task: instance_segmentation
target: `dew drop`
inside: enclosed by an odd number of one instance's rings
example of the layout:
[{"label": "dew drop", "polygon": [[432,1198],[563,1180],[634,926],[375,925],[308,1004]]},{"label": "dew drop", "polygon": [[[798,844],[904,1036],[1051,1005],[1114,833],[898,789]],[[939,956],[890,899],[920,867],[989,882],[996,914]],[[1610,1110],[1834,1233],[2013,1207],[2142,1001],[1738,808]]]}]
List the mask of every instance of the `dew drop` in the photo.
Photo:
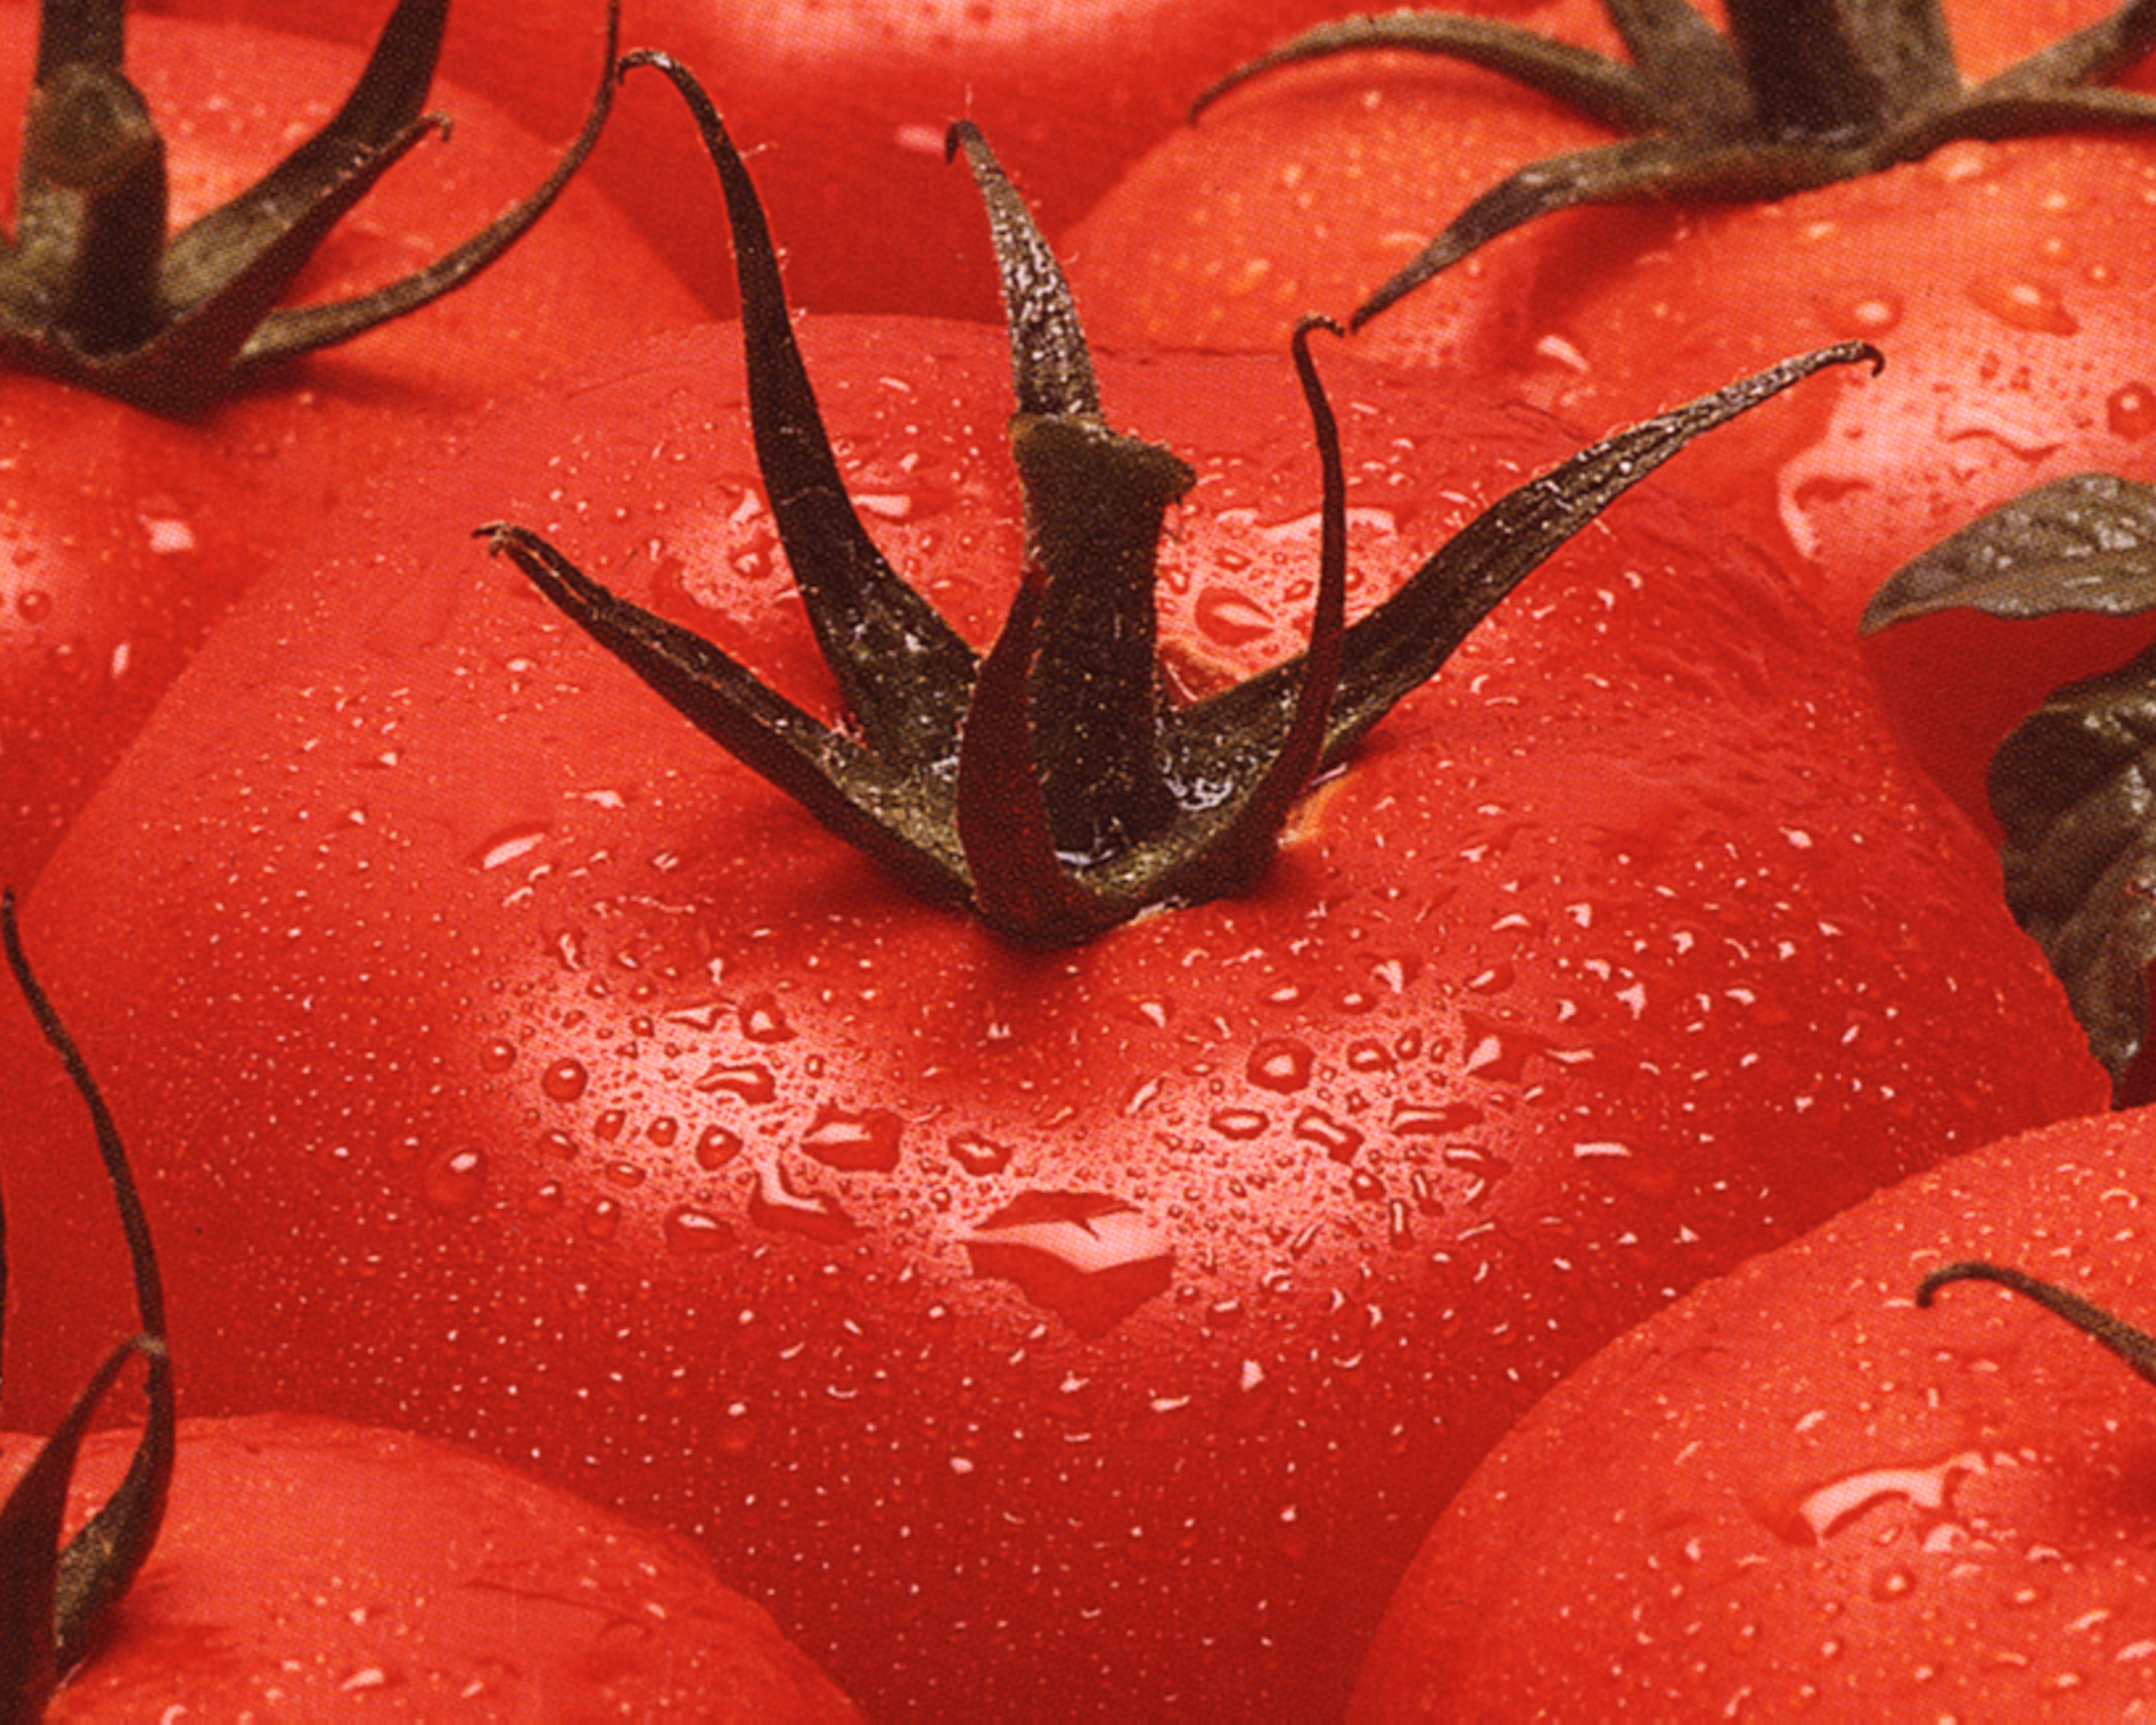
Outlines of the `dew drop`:
[{"label": "dew drop", "polygon": [[1252,1085],[1285,1094],[1301,1090],[1309,1084],[1314,1070],[1315,1055],[1313,1049],[1300,1040],[1281,1038],[1262,1040],[1253,1048],[1247,1064],[1247,1076]]},{"label": "dew drop", "polygon": [[1009,1165],[1013,1153],[1011,1147],[970,1130],[952,1135],[947,1146],[951,1158],[963,1170],[977,1178],[998,1173]]},{"label": "dew drop", "polygon": [[626,1124],[627,1117],[625,1110],[616,1108],[603,1111],[593,1122],[591,1130],[593,1137],[601,1142],[611,1143],[619,1140]]},{"label": "dew drop", "polygon": [[480,1050],[478,1062],[484,1071],[496,1073],[506,1070],[515,1063],[517,1050],[515,1044],[505,1039],[497,1038],[488,1041]]},{"label": "dew drop", "polygon": [[1364,1139],[1362,1132],[1317,1108],[1306,1108],[1297,1117],[1293,1131],[1296,1139],[1320,1147],[1332,1160],[1343,1164],[1353,1161]]},{"label": "dew drop", "polygon": [[1270,1126],[1269,1117],[1260,1111],[1240,1108],[1223,1108],[1211,1113],[1208,1122],[1212,1130],[1222,1137],[1235,1141],[1250,1141],[1262,1136]]},{"label": "dew drop", "polygon": [[2039,283],[1984,277],[1971,282],[1966,290],[1973,301],[1983,311],[2010,327],[2029,332],[2066,336],[2077,333],[2080,327],[2056,289]]},{"label": "dew drop", "polygon": [[484,1156],[474,1148],[439,1153],[426,1165],[423,1178],[424,1194],[429,1203],[442,1209],[466,1209],[476,1203],[485,1188],[486,1172]]},{"label": "dew drop", "polygon": [[593,1201],[585,1211],[582,1225],[583,1234],[592,1240],[603,1242],[613,1240],[619,1231],[622,1214],[622,1206],[618,1200],[609,1198],[601,1198]]},{"label": "dew drop", "polygon": [[1103,1336],[1148,1301],[1169,1290],[1174,1260],[1172,1242],[1135,1208],[1119,1199],[1096,1193],[1034,1190],[996,1210],[964,1243],[976,1275],[1014,1282],[1029,1300],[1058,1314],[1081,1337]]},{"label": "dew drop", "polygon": [[1273,632],[1274,622],[1270,614],[1249,596],[1239,591],[1214,585],[1202,589],[1195,603],[1194,614],[1199,630],[1209,639],[1228,647],[1242,646],[1264,639]]},{"label": "dew drop", "polygon": [[550,829],[546,823],[525,823],[502,829],[480,843],[467,857],[468,865],[484,872],[511,865],[542,845]]},{"label": "dew drop", "polygon": [[572,1057],[564,1057],[555,1061],[547,1068],[541,1079],[541,1087],[543,1094],[554,1101],[566,1103],[575,1101],[584,1094],[589,1081],[588,1071],[582,1062]]},{"label": "dew drop", "polygon": [[1904,315],[1904,304],[1897,295],[1885,292],[1856,292],[1830,303],[1824,319],[1832,334],[1843,338],[1872,338],[1891,331],[1899,325]]},{"label": "dew drop", "polygon": [[2156,390],[2136,380],[2112,392],[2107,400],[2107,425],[2114,436],[2137,442],[2156,430]]},{"label": "dew drop", "polygon": [[700,1209],[683,1205],[670,1211],[663,1225],[663,1236],[669,1249],[683,1253],[709,1253],[736,1243],[737,1236],[732,1228],[721,1219]]},{"label": "dew drop", "polygon": [[844,1241],[857,1233],[856,1225],[834,1199],[826,1194],[802,1195],[792,1189],[780,1173],[769,1168],[758,1168],[757,1183],[749,1197],[749,1214],[760,1226],[799,1235],[829,1244]]},{"label": "dew drop", "polygon": [[761,1064],[737,1065],[715,1062],[693,1085],[701,1092],[728,1094],[752,1105],[769,1102],[776,1096],[776,1078],[770,1068]]},{"label": "dew drop", "polygon": [[888,1172],[896,1168],[901,1153],[903,1123],[896,1114],[880,1110],[850,1111],[824,1103],[798,1142],[803,1151],[817,1161],[836,1170]]},{"label": "dew drop", "polygon": [[742,1032],[748,1040],[761,1044],[776,1044],[793,1040],[796,1034],[775,997],[768,993],[754,996],[741,1008]]},{"label": "dew drop", "polygon": [[15,600],[15,608],[19,617],[25,622],[38,624],[49,620],[54,608],[52,594],[44,589],[27,588],[18,593]]},{"label": "dew drop", "polygon": [[677,1141],[680,1129],[680,1122],[671,1116],[659,1116],[649,1122],[644,1129],[644,1136],[654,1145],[662,1148],[671,1147]]},{"label": "dew drop", "polygon": [[700,1167],[707,1169],[716,1169],[728,1164],[740,1154],[743,1147],[743,1141],[738,1134],[724,1127],[714,1124],[706,1127],[699,1135],[695,1149],[695,1158]]}]

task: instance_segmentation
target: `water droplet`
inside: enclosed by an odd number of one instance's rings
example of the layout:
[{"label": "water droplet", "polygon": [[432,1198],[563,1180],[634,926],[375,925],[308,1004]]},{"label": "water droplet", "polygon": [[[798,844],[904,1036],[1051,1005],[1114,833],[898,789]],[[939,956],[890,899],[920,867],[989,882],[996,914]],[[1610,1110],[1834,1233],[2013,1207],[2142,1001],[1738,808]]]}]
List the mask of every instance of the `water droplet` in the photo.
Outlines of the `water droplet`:
[{"label": "water droplet", "polygon": [[951,1157],[966,1173],[978,1178],[1001,1173],[1010,1163],[1013,1153],[1011,1147],[971,1131],[953,1134],[947,1145]]},{"label": "water droplet", "polygon": [[1260,1111],[1240,1108],[1222,1108],[1213,1112],[1209,1118],[1209,1127],[1221,1136],[1235,1141],[1249,1141],[1262,1136],[1270,1127],[1269,1117]]},{"label": "water droplet", "polygon": [[1309,1085],[1314,1069],[1315,1050],[1300,1040],[1283,1038],[1262,1040],[1252,1050],[1246,1067],[1249,1081],[1260,1087],[1283,1093],[1297,1091]]},{"label": "water droplet", "polygon": [[1984,277],[1970,282],[1966,291],[1979,308],[2010,327],[2030,332],[2068,336],[2077,333],[2080,326],[2054,287],[2026,280]]},{"label": "water droplet", "polygon": [[1091,1339],[1105,1334],[1147,1301],[1168,1291],[1174,1259],[1172,1244],[1159,1230],[1129,1204],[1103,1194],[1037,1190],[1023,1194],[991,1215],[965,1242],[976,1275],[1013,1281],[1032,1302],[1058,1313],[1078,1334]]},{"label": "water droplet", "polygon": [[1920,1510],[1951,1517],[1951,1494],[1961,1478],[1988,1471],[1983,1455],[1969,1450],[1930,1466],[1889,1466],[1866,1470],[1833,1481],[1809,1492],[1796,1507],[1794,1517],[1776,1531],[1798,1544],[1821,1543],[1851,1524],[1866,1512],[1886,1499],[1899,1499]]},{"label": "water droplet", "polygon": [[49,619],[54,608],[53,596],[44,589],[26,588],[18,593],[14,603],[18,615],[24,621],[33,624],[42,623]]},{"label": "water droplet", "polygon": [[505,1039],[496,1038],[487,1042],[480,1051],[479,1062],[482,1070],[492,1073],[505,1071],[515,1063],[517,1053],[516,1045]]},{"label": "water droplet", "polygon": [[763,1044],[774,1044],[793,1040],[796,1034],[774,995],[762,993],[744,1004],[741,1010],[742,1033],[750,1041]]},{"label": "water droplet", "polygon": [[1898,1564],[1887,1567],[1875,1575],[1871,1584],[1871,1591],[1874,1598],[1884,1601],[1905,1598],[1913,1592],[1917,1585],[1915,1575],[1907,1568]]},{"label": "water droplet", "polygon": [[467,1209],[476,1203],[485,1188],[486,1175],[485,1159],[480,1152],[471,1148],[439,1153],[428,1163],[423,1176],[423,1190],[429,1203],[444,1209]]},{"label": "water droplet", "polygon": [[797,1234],[831,1245],[843,1241],[857,1233],[856,1225],[834,1199],[824,1194],[803,1194],[793,1189],[781,1172],[761,1167],[749,1199],[749,1215],[761,1226]]},{"label": "water droplet", "polygon": [[1873,338],[1894,330],[1902,320],[1905,308],[1900,297],[1891,293],[1860,291],[1830,302],[1825,309],[1825,321],[1833,335],[1845,338]]},{"label": "water droplet", "polygon": [[694,1084],[697,1091],[729,1094],[752,1105],[768,1102],[776,1096],[776,1078],[770,1068],[761,1064],[734,1065],[715,1062]]},{"label": "water droplet", "polygon": [[2107,400],[2107,424],[2112,434],[2128,440],[2138,441],[2156,429],[2156,390],[2136,380],[2112,392]]},{"label": "water droplet", "polygon": [[1364,1139],[1362,1132],[1337,1120],[1318,1108],[1304,1109],[1296,1120],[1294,1132],[1296,1139],[1321,1147],[1332,1161],[1346,1164],[1353,1160]]},{"label": "water droplet", "polygon": [[1251,598],[1237,590],[1212,585],[1202,589],[1195,603],[1194,616],[1200,633],[1225,646],[1241,646],[1264,639],[1272,633],[1276,624],[1268,612]]},{"label": "water droplet", "polygon": [[1486,1116],[1479,1106],[1466,1103],[1425,1103],[1404,1101],[1395,1104],[1390,1121],[1390,1129],[1397,1134],[1411,1137],[1442,1136],[1464,1130],[1482,1122]]},{"label": "water droplet", "polygon": [[706,1127],[699,1136],[694,1154],[699,1165],[706,1169],[716,1169],[726,1165],[740,1154],[743,1147],[743,1141],[738,1134],[722,1126],[712,1125]]},{"label": "water droplet", "polygon": [[501,830],[478,845],[467,857],[468,865],[483,871],[503,867],[529,854],[543,842],[550,829],[547,823],[523,823]]},{"label": "water droplet", "polygon": [[589,1081],[588,1071],[582,1062],[572,1057],[564,1057],[555,1061],[547,1068],[541,1079],[541,1090],[550,1100],[563,1103],[572,1102],[583,1096]]},{"label": "water droplet", "polygon": [[722,1219],[702,1210],[683,1205],[670,1212],[663,1225],[664,1238],[670,1249],[686,1253],[707,1253],[736,1243],[737,1236],[732,1228]]},{"label": "water droplet", "polygon": [[824,1103],[799,1141],[800,1147],[813,1158],[832,1168],[847,1171],[891,1172],[899,1164],[903,1126],[898,1115],[881,1110],[850,1111]]},{"label": "water droplet", "polygon": [[583,1221],[583,1231],[588,1239],[602,1242],[612,1240],[618,1234],[623,1209],[619,1201],[610,1198],[602,1198],[595,1200],[587,1208]]},{"label": "water droplet", "polygon": [[602,1111],[593,1123],[591,1130],[593,1137],[600,1142],[611,1143],[619,1140],[626,1124],[627,1117],[625,1110],[616,1108]]},{"label": "water droplet", "polygon": [[670,1147],[679,1138],[680,1122],[671,1116],[659,1116],[649,1122],[644,1129],[644,1136],[654,1145],[662,1148]]}]

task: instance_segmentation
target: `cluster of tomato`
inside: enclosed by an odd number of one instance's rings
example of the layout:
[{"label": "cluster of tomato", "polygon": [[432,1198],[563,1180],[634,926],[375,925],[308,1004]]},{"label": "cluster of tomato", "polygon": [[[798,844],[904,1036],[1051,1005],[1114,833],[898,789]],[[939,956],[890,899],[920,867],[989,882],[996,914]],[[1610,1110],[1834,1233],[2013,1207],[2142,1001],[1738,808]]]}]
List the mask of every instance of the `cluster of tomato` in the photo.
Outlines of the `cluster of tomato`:
[{"label": "cluster of tomato", "polygon": [[[624,3],[622,44],[665,51],[619,80],[598,0],[402,0],[373,60],[377,0],[174,0],[127,20],[126,69],[172,149],[144,147],[119,97],[39,128],[65,73],[117,66],[114,0],[0,15],[0,60],[38,89],[0,289],[0,867],[26,891],[23,937],[126,1139],[162,1270],[182,1435],[162,1543],[54,1710],[254,1704],[835,1717],[1320,1718],[1901,1704],[2007,1712],[2147,1700],[2148,1394],[2026,1301],[1918,1283],[1960,1260],[2022,1267],[2128,1313],[2156,1307],[2134,1250],[2152,1128],[2106,1101],[2138,1095],[2146,964],[2138,684],[2015,744],[2044,816],[1984,799],[1994,752],[2041,698],[2143,645],[2136,485],[2156,444],[2156,131],[2129,90],[2148,27],[2094,0],[1948,4],[1962,70],[1851,115],[1755,88],[1772,172],[1685,105],[1778,28],[1922,71],[1930,8],[1480,3],[1466,23],[1340,27],[1183,115],[1234,68],[1339,9],[1320,0],[1142,0],[1040,7]],[[10,1426],[50,1430],[134,1313],[72,1083],[28,1010],[0,1012]],[[164,401],[166,325],[216,345],[225,282],[182,224],[267,234],[290,203],[242,190],[321,121],[346,142],[290,172],[342,213],[251,307],[334,301],[418,270],[426,305],[319,352],[316,323],[234,325],[228,393]],[[1321,337],[1489,188],[1544,160],[1652,170],[1645,204],[1551,191],[1339,341]],[[153,159],[162,261],[120,314],[53,255],[130,256],[116,187]],[[257,1671],[200,1630],[226,1612],[288,1638]],[[1872,592],[1903,565],[1892,629],[1856,639]],[[452,137],[418,115],[438,33]],[[410,152],[361,200],[343,163]],[[2060,737],[2112,737],[2101,772]]]}]

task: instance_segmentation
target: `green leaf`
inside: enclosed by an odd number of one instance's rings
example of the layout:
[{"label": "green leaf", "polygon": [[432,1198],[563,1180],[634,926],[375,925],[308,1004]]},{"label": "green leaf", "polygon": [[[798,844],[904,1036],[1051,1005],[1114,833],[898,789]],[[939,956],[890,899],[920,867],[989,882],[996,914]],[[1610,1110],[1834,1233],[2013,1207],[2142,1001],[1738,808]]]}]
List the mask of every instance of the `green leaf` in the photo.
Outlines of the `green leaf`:
[{"label": "green leaf", "polygon": [[1867,634],[1913,617],[1947,609],[1970,608],[2006,618],[2033,618],[2070,610],[2127,616],[2156,608],[2156,486],[2102,473],[2085,473],[2051,481],[1986,513],[1888,577],[1868,605],[1859,626]]},{"label": "green leaf", "polygon": [[2059,689],[2001,744],[1989,770],[1989,800],[2006,833],[2001,848],[2007,905],[2045,952],[2099,1060],[2113,1076],[2115,1105],[2141,1101],[2137,1060],[2148,1037],[2149,966],[2156,957],[2156,647],[2118,670]]}]

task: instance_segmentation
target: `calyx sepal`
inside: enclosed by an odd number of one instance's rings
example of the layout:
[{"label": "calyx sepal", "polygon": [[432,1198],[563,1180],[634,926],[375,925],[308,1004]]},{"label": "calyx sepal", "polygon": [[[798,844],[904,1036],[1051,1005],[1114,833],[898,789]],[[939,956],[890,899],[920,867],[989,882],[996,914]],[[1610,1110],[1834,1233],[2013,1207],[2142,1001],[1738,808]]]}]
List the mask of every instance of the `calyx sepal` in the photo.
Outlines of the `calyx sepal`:
[{"label": "calyx sepal", "polygon": [[1244,891],[1266,866],[1297,797],[1409,691],[1432,676],[1468,633],[1567,539],[1695,436],[1826,367],[1879,357],[1857,342],[1801,357],[1597,444],[1489,507],[1368,614],[1347,623],[1347,495],[1337,432],[1310,347],[1322,320],[1305,320],[1291,346],[1322,471],[1318,583],[1306,652],[1199,703],[1179,707],[1164,700],[1156,643],[1155,565],[1164,517],[1194,475],[1173,453],[1109,426],[1066,282],[1020,199],[971,125],[952,128],[947,153],[965,155],[987,208],[1007,305],[1016,409],[1010,434],[1025,507],[1025,568],[1002,631],[979,655],[884,560],[851,509],[795,342],[771,241],[752,185],[715,110],[690,74],[662,54],[625,58],[670,76],[697,121],[725,193],[740,283],[752,438],[778,534],[819,644],[854,722],[847,732],[825,726],[703,638],[611,593],[531,530],[499,522],[478,530],[547,597],[717,742],[931,898],[968,907],[1006,937],[1037,945],[1084,941],[1145,910]]},{"label": "calyx sepal", "polygon": [[1630,58],[1621,60],[1500,21],[1429,9],[1350,18],[1318,25],[1229,73],[1198,96],[1193,118],[1233,89],[1281,66],[1369,49],[1421,52],[1491,69],[1562,102],[1621,136],[1616,140],[1525,165],[1480,195],[1353,314],[1355,328],[1482,245],[1547,213],[1576,206],[1676,200],[1769,201],[1916,160],[1956,138],[1994,140],[2072,129],[2141,128],[2156,125],[2156,99],[2107,84],[2156,48],[2156,5],[2137,0],[1978,84],[1963,79],[1940,0],[1727,0],[1725,36],[1687,0],[1602,0]]},{"label": "calyx sepal", "polygon": [[424,137],[449,129],[446,118],[424,111],[445,22],[448,0],[399,0],[356,87],[331,120],[251,188],[171,234],[164,140],[122,67],[125,0],[41,0],[38,58],[19,165],[15,234],[0,243],[0,363],[52,375],[159,413],[185,416],[241,388],[264,367],[349,339],[453,290],[489,265],[544,213],[598,141],[610,105],[619,0],[608,0],[605,70],[583,125],[545,182],[485,228],[424,269],[352,300],[285,308],[277,303],[337,221]]}]

